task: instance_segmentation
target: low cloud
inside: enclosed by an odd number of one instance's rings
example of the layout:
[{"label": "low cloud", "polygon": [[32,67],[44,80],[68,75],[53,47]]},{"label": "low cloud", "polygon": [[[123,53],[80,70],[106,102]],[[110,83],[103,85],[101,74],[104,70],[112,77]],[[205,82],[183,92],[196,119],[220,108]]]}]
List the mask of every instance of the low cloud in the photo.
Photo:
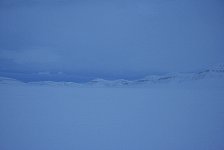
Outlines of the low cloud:
[{"label": "low cloud", "polygon": [[57,53],[57,51],[50,48],[44,47],[40,47],[42,48],[34,48],[19,50],[1,50],[0,53],[0,61],[2,61],[6,60],[13,65],[20,66],[20,68],[29,66],[31,69],[33,66],[33,69],[38,68],[48,68],[48,69],[54,66],[57,66],[61,60],[60,54]]},{"label": "low cloud", "polygon": [[[107,1],[99,0],[93,1],[87,0],[1,0],[0,4],[3,9],[0,9],[0,49],[0,71],[4,69],[14,70],[31,69],[39,71],[50,71],[55,70],[58,72],[62,71],[85,72],[101,72],[130,74],[130,72],[179,71],[189,71],[202,68],[214,63],[221,62],[224,58],[224,46],[223,42],[224,36],[224,18],[223,3],[217,0],[201,0],[197,1],[193,0],[185,0],[181,1],[173,0],[129,0],[131,1],[122,0]],[[14,6],[9,9],[9,4]]]}]

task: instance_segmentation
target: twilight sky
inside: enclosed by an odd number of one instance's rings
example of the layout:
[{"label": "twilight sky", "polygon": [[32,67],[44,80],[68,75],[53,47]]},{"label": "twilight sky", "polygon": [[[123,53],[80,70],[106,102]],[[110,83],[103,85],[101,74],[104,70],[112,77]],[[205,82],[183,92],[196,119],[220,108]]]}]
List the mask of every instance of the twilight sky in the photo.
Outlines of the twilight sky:
[{"label": "twilight sky", "polygon": [[191,71],[204,68],[211,65],[224,61],[224,0],[91,0],[0,0],[0,71],[21,72],[70,72],[79,74],[101,74],[115,74],[146,73],[174,71]]}]

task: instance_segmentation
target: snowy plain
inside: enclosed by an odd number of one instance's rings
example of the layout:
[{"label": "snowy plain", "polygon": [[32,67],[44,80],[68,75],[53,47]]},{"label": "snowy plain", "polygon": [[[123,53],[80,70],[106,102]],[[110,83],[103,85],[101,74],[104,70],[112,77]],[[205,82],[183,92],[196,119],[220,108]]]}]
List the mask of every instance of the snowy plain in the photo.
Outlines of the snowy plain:
[{"label": "snowy plain", "polygon": [[[83,85],[64,83],[45,82],[33,83],[23,83],[16,80],[1,78],[0,87],[0,149],[3,150],[224,150],[224,77],[209,77],[198,80],[193,80],[182,82],[168,82],[155,84],[145,83],[149,86],[106,86],[103,84],[96,84],[95,86],[91,84]],[[105,82],[102,79],[97,81]]]}]

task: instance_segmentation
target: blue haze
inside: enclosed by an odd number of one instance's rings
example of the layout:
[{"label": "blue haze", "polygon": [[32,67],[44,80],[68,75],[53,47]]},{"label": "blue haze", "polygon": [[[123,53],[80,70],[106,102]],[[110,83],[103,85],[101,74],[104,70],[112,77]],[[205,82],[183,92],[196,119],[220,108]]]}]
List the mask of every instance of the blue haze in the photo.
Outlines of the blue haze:
[{"label": "blue haze", "polygon": [[131,79],[136,79],[149,74],[161,74],[169,72],[181,72],[198,71],[224,61],[224,0],[91,0],[0,0],[0,150],[224,150],[224,65],[218,66],[211,71],[203,71],[197,74],[181,74],[159,77],[150,77],[134,82],[111,82],[100,80],[86,84],[44,82],[32,83],[24,83],[2,77],[12,77],[26,82],[44,80],[86,82],[95,78],[114,79],[120,78]]},{"label": "blue haze", "polygon": [[65,73],[64,80],[68,80],[66,76],[75,76],[74,80],[87,80],[94,77],[113,78],[135,78],[149,74],[155,74],[167,72],[188,71],[198,70],[223,61],[224,57],[224,2],[220,0],[128,0],[103,1],[101,0],[92,1],[86,0],[83,1],[67,0],[0,0],[0,69],[1,75],[7,75],[20,78],[18,74],[24,74],[23,79],[27,73],[32,79],[32,74],[47,72],[58,74]]}]

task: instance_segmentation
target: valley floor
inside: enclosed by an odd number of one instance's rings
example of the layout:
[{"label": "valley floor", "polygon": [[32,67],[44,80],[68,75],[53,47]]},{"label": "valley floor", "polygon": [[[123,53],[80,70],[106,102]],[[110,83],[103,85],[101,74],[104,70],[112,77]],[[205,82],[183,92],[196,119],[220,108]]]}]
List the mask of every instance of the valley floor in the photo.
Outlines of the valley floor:
[{"label": "valley floor", "polygon": [[82,87],[18,84],[0,84],[0,149],[3,150],[224,150],[224,88],[219,86],[210,87],[198,86],[187,86],[178,84],[174,85],[167,85],[144,88],[132,88]]}]

